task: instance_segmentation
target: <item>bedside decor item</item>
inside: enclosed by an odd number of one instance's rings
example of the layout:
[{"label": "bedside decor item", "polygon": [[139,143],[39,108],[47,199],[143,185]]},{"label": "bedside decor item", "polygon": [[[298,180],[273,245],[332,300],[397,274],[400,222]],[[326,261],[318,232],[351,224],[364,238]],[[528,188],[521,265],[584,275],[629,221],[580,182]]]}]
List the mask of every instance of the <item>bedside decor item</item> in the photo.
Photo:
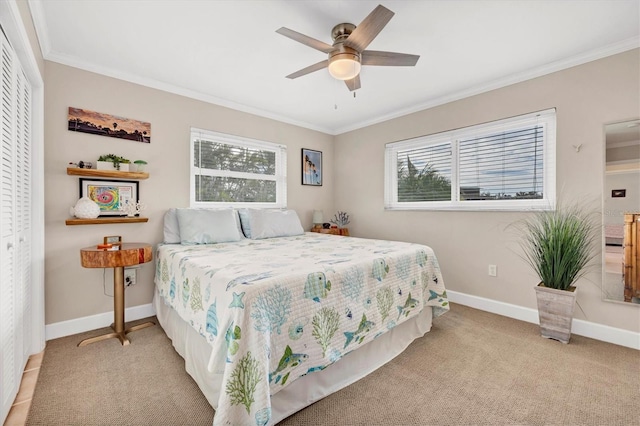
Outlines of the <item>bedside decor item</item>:
[{"label": "bedside decor item", "polygon": [[320,210],[314,210],[313,215],[312,221],[314,225],[314,228],[318,228],[322,226],[323,220],[323,212]]},{"label": "bedside decor item", "polygon": [[82,161],[76,162],[78,163],[72,162],[69,163],[69,164],[82,169],[82,168],[91,169],[93,168],[93,163],[91,162],[87,162],[80,160]]},{"label": "bedside decor item", "polygon": [[130,217],[139,216],[139,215],[146,207],[143,203],[139,202],[131,202],[127,201],[123,206],[123,210],[129,218]]},{"label": "bedside decor item", "polygon": [[105,236],[103,239],[104,245],[119,246],[122,244],[122,237],[120,236]]},{"label": "bedside decor item", "polygon": [[343,228],[350,223],[349,215],[345,212],[339,211],[338,212],[330,222],[334,224],[339,228]]},{"label": "bedside decor item", "polygon": [[595,256],[596,231],[600,228],[595,215],[580,205],[561,206],[557,205],[555,210],[536,211],[517,225],[522,233],[520,244],[524,254],[523,258],[533,268],[541,282],[535,287],[538,307],[540,330],[542,337],[554,339],[566,344],[570,339],[573,313],[577,295],[577,290],[574,283],[586,273],[587,267]]},{"label": "bedside decor item", "polygon": [[110,170],[129,171],[130,160],[123,157],[112,154],[107,154],[99,156],[97,163],[97,169],[102,170]]},{"label": "bedside decor item", "polygon": [[101,179],[88,179],[80,178],[79,183],[80,197],[87,197],[98,204],[100,211],[100,216],[122,216],[127,213],[123,211],[125,206],[129,203],[137,204],[139,200],[138,197],[138,181],[133,181],[117,180],[117,181]]},{"label": "bedside decor item", "polygon": [[147,162],[144,160],[136,160],[132,163],[135,165],[135,170],[132,171],[141,172],[145,172],[146,170]]},{"label": "bedside decor item", "polygon": [[97,218],[100,214],[100,208],[97,203],[92,200],[86,196],[82,196],[77,202],[74,207],[70,207],[70,214],[78,218],[88,219],[93,218]]},{"label": "bedside decor item", "polygon": [[322,152],[303,148],[301,151],[302,163],[302,185],[322,186]]},{"label": "bedside decor item", "polygon": [[130,140],[139,142],[150,143],[151,137],[150,123],[140,121],[87,110],[79,108],[69,107],[68,112],[68,130],[73,131]]}]

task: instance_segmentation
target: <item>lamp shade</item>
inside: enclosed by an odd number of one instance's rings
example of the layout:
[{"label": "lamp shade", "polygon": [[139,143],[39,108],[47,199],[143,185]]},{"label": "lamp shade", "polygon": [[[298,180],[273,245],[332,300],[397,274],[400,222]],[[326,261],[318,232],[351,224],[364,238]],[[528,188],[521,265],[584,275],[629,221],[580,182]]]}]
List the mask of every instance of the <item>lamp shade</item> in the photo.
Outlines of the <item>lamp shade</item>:
[{"label": "lamp shade", "polygon": [[361,70],[361,66],[358,56],[350,53],[340,53],[330,57],[328,68],[330,74],[335,78],[341,80],[349,80],[357,76]]},{"label": "lamp shade", "polygon": [[314,224],[318,224],[323,223],[323,212],[320,210],[315,210],[313,213],[313,218],[312,220]]}]

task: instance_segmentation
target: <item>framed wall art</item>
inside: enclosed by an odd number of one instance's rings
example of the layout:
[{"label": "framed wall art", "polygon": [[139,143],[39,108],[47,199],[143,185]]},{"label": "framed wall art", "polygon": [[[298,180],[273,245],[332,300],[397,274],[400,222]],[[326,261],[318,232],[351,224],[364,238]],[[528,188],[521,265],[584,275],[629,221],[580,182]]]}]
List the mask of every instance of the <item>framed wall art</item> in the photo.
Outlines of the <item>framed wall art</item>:
[{"label": "framed wall art", "polygon": [[322,156],[322,152],[303,148],[301,153],[302,167],[302,185],[322,186],[323,173]]},{"label": "framed wall art", "polygon": [[151,143],[151,128],[150,123],[141,121],[83,109],[80,108],[68,107],[68,130],[73,131],[117,138],[146,143]]},{"label": "framed wall art", "polygon": [[626,197],[626,189],[614,189],[611,194],[612,198],[622,198]]},{"label": "framed wall art", "polygon": [[126,216],[125,206],[132,203],[134,204],[139,201],[139,183],[136,181],[96,179],[89,179],[79,178],[79,194],[80,198],[85,196],[97,203],[100,208],[100,216]]}]

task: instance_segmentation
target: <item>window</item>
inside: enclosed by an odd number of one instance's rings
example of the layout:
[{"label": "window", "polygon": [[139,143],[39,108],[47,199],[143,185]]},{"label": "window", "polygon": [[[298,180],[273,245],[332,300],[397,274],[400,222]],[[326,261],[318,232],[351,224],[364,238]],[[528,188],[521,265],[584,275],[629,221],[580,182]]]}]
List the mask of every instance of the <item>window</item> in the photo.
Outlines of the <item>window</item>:
[{"label": "window", "polygon": [[385,209],[502,210],[551,209],[555,204],[555,109],[539,112],[423,137],[387,144],[385,150]]},{"label": "window", "polygon": [[191,128],[191,178],[190,182],[191,196],[191,207],[233,206],[242,207],[286,207],[286,146],[193,128]]}]

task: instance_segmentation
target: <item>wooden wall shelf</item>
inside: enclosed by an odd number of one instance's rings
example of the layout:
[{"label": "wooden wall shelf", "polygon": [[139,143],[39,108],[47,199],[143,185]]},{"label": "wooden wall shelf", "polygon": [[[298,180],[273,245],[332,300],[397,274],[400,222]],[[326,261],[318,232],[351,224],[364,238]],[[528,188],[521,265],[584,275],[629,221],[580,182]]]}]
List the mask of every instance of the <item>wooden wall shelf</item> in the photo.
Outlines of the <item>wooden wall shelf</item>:
[{"label": "wooden wall shelf", "polygon": [[[103,224],[126,223],[141,223],[148,222],[148,218],[144,217],[97,217],[99,218],[84,219],[80,218],[68,219],[65,221],[66,225],[88,225]],[[126,171],[121,173],[127,173]]]},{"label": "wooden wall shelf", "polygon": [[67,174],[70,175],[82,176],[99,177],[113,178],[128,179],[146,179],[149,177],[149,173],[145,172],[131,172],[104,170],[89,169],[79,168],[67,168]]}]

